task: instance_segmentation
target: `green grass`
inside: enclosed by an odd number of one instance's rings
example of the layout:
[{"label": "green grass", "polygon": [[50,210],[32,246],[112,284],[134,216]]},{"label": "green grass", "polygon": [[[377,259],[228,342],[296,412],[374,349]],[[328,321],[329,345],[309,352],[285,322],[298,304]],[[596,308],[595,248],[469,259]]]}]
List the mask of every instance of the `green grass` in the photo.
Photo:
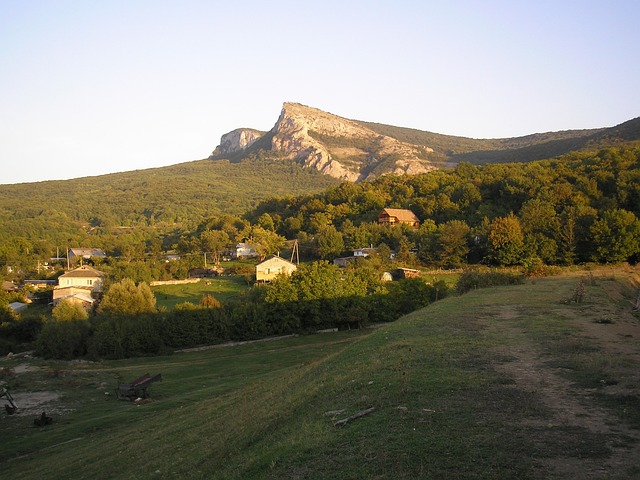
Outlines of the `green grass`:
[{"label": "green grass", "polygon": [[153,286],[152,290],[156,297],[158,307],[164,307],[172,310],[177,304],[185,302],[190,302],[198,305],[203,296],[209,294],[224,304],[228,300],[238,297],[249,288],[245,279],[239,276],[226,276],[208,279],[204,279],[197,283],[171,285]]},{"label": "green grass", "polygon": [[[604,383],[595,389],[579,383],[579,377],[615,378],[623,384],[638,368],[633,360],[612,359],[595,341],[581,335],[580,319],[595,306],[604,309],[608,304],[599,286],[589,287],[587,299],[598,305],[564,304],[575,285],[575,277],[554,277],[523,285],[476,290],[462,296],[449,297],[386,326],[373,330],[314,335],[168,356],[96,363],[71,363],[28,360],[43,369],[23,375],[11,375],[7,368],[26,362],[18,358],[0,362],[12,393],[28,390],[61,391],[64,396],[60,404],[71,410],[53,414],[54,424],[43,429],[32,427],[33,416],[2,416],[0,423],[2,472],[8,478],[86,478],[97,479],[126,478],[279,479],[283,478],[344,479],[487,478],[516,479],[539,478],[544,461],[563,458],[578,462],[594,459],[603,464],[612,453],[611,434],[590,431],[578,425],[554,425],[552,407],[543,401],[541,392],[531,391],[496,365],[516,361],[523,350],[534,349],[537,358],[571,366],[565,373],[580,393],[580,402],[600,405],[618,416],[620,425],[634,426],[637,418],[634,395],[608,395]],[[163,374],[163,381],[151,387],[152,401],[139,406],[108,396],[119,380],[130,380],[144,372]],[[340,428],[334,422],[373,406],[376,410]],[[617,472],[620,479],[640,466],[632,459]],[[613,443],[630,445],[634,439],[622,436]],[[539,365],[544,372],[550,364]]]}]

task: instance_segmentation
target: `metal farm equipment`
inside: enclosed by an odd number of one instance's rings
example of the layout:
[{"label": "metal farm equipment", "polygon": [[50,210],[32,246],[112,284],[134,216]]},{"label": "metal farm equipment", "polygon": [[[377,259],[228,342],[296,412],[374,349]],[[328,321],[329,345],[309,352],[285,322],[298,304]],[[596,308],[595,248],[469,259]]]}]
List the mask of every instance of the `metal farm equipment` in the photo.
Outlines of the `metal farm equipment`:
[{"label": "metal farm equipment", "polygon": [[145,399],[149,398],[148,388],[154,383],[162,380],[160,373],[152,377],[148,373],[134,380],[130,383],[118,384],[117,395],[120,400],[128,400],[133,401],[140,398]]},{"label": "metal farm equipment", "polygon": [[12,415],[17,412],[18,408],[13,399],[13,398],[9,392],[6,388],[2,388],[2,393],[0,393],[0,398],[5,397],[7,398],[8,404],[5,404],[5,409],[7,413],[7,414]]}]

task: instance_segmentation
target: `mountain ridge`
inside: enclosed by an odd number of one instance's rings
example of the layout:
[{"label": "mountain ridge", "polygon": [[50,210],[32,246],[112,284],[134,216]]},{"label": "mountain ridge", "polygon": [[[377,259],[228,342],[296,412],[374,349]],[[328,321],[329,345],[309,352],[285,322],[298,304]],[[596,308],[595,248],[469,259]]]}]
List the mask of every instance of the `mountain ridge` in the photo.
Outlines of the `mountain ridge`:
[{"label": "mountain ridge", "polygon": [[[418,174],[445,167],[451,167],[461,162],[477,164],[533,161],[559,156],[574,150],[603,147],[640,139],[640,117],[612,127],[536,133],[523,136],[491,139],[475,139],[345,118],[297,103],[285,102],[280,115],[273,128],[244,148],[240,143],[232,149],[232,159],[238,160],[259,150],[275,154],[338,179],[355,182],[374,179],[385,174]],[[209,158],[213,160],[225,158],[222,145],[236,130],[222,136],[221,143]],[[256,130],[240,129],[255,134]]]}]

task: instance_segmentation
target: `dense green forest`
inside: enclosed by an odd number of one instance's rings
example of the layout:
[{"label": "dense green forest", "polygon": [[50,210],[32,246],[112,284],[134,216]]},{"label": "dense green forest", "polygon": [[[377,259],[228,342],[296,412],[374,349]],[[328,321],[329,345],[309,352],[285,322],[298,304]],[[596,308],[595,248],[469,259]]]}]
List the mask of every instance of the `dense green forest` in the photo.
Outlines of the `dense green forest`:
[{"label": "dense green forest", "polygon": [[[372,182],[344,183],[321,194],[266,200],[246,216],[250,221],[272,226],[276,232],[288,238],[298,237],[303,244],[315,239],[317,257],[328,258],[360,247],[383,244],[410,259],[406,252],[417,250],[419,262],[444,267],[455,267],[470,263],[501,265],[522,265],[528,262],[564,265],[590,261],[605,262],[636,261],[640,248],[640,148],[635,145],[592,152],[576,152],[556,159],[520,164],[493,164],[479,167],[463,162],[452,170],[443,170],[415,176],[386,176]],[[376,224],[376,215],[384,207],[411,209],[422,222],[420,229],[389,229]],[[331,248],[320,248],[328,243]]]}]

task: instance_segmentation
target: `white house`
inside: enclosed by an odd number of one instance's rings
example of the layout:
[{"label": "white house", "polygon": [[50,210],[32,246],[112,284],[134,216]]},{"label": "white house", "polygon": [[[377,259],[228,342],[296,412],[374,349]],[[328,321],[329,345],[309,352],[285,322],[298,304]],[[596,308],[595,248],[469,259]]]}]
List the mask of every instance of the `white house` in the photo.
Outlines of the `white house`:
[{"label": "white house", "polygon": [[105,274],[91,267],[85,265],[79,267],[64,274],[58,278],[58,286],[53,289],[53,304],[56,305],[62,300],[67,299],[80,303],[88,309],[94,302],[92,295],[101,292]]},{"label": "white house", "polygon": [[236,249],[233,255],[237,258],[253,258],[258,257],[258,253],[257,253],[255,245],[247,243],[241,242],[236,245]]},{"label": "white house", "polygon": [[354,257],[358,257],[365,258],[376,252],[376,249],[372,248],[361,248],[353,251],[353,255]]},{"label": "white house", "polygon": [[266,282],[274,279],[280,274],[290,275],[297,270],[297,265],[278,256],[271,256],[262,262],[256,265],[256,280],[259,282]]},{"label": "white house", "polygon": [[85,265],[79,267],[64,274],[58,278],[58,288],[73,287],[79,287],[90,290],[92,292],[100,292],[102,288],[102,284],[105,278],[105,274],[91,267]]}]

